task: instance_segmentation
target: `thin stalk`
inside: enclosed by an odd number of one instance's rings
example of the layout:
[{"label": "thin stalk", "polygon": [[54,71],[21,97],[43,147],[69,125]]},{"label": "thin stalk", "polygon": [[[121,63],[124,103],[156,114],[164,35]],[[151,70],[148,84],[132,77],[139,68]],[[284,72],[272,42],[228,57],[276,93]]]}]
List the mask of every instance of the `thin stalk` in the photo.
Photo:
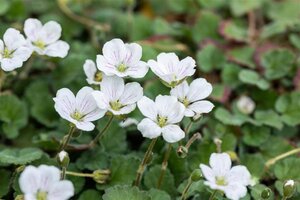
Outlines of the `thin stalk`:
[{"label": "thin stalk", "polygon": [[90,173],[79,173],[70,171],[66,171],[65,174],[68,175],[80,177],[88,177],[93,178],[94,175]]},{"label": "thin stalk", "polygon": [[201,134],[197,132],[198,133],[196,133],[191,137],[187,143],[186,142],[185,148],[189,149],[192,143],[193,144],[196,140],[201,138]]},{"label": "thin stalk", "polygon": [[113,120],[114,116],[112,114],[107,124],[106,125],[96,136],[89,144],[89,148],[91,148],[95,146],[99,140],[104,134],[108,129],[110,126]]},{"label": "thin stalk", "polygon": [[59,149],[59,152],[63,150],[67,147],[70,140],[72,136],[76,129],[77,128],[73,125],[72,124],[67,135],[67,137],[62,143]]},{"label": "thin stalk", "polygon": [[213,200],[217,193],[217,190],[215,190],[211,195],[209,199],[209,200]]},{"label": "thin stalk", "polygon": [[148,147],[148,148],[140,165],[139,166],[134,184],[135,186],[139,186],[141,181],[142,176],[146,166],[147,166],[147,164],[152,153],[152,151],[154,147],[156,142],[157,142],[157,138],[153,139]]},{"label": "thin stalk", "polygon": [[187,136],[193,124],[193,120],[190,120],[189,124],[187,126],[184,131]]},{"label": "thin stalk", "polygon": [[265,168],[267,169],[271,168],[269,167],[274,164],[278,161],[291,155],[295,154],[300,153],[300,148],[297,148],[292,150],[279,155],[269,160],[265,163]]},{"label": "thin stalk", "polygon": [[181,200],[185,200],[187,197],[187,193],[189,189],[192,184],[192,182],[191,178],[189,178],[188,183],[184,189],[181,197]]},{"label": "thin stalk", "polygon": [[159,189],[162,183],[165,173],[166,169],[167,169],[168,161],[172,148],[172,145],[170,144],[169,143],[167,151],[165,152],[164,159],[162,163],[160,176],[158,181],[157,188]]}]

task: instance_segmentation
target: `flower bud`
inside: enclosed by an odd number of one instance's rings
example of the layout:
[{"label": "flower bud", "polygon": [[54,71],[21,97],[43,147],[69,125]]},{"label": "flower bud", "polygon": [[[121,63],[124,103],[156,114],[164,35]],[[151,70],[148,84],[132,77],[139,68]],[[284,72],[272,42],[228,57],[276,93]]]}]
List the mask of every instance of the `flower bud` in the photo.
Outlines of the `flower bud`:
[{"label": "flower bud", "polygon": [[200,169],[196,169],[192,172],[191,176],[191,180],[194,182],[198,181],[202,179],[202,173]]},{"label": "flower bud", "polygon": [[24,195],[17,195],[15,198],[15,200],[24,200],[24,198],[25,200]]},{"label": "flower bud", "polygon": [[227,151],[225,152],[229,155],[231,160],[233,161],[237,161],[238,160],[238,156],[237,156],[236,152],[232,151]]},{"label": "flower bud", "polygon": [[62,151],[58,153],[57,156],[57,160],[59,164],[61,167],[65,167],[65,168],[69,165],[70,159],[68,153],[66,151]]},{"label": "flower bud", "polygon": [[93,180],[98,183],[102,184],[106,182],[109,178],[110,172],[110,170],[95,170],[93,173]]},{"label": "flower bud", "polygon": [[289,180],[285,181],[285,182],[283,186],[283,196],[286,198],[291,198],[293,195],[295,191],[295,184],[294,180]]},{"label": "flower bud", "polygon": [[261,193],[261,195],[260,195],[262,199],[268,199],[271,195],[271,190],[269,188],[265,188]]},{"label": "flower bud", "polygon": [[192,118],[194,122],[196,122],[201,119],[202,115],[203,114],[199,114],[199,113],[195,115],[192,117]]},{"label": "flower bud", "polygon": [[237,103],[237,107],[239,110],[241,112],[245,114],[250,114],[254,111],[255,107],[255,103],[252,99],[247,96],[242,96],[238,99]]},{"label": "flower bud", "polygon": [[179,146],[177,150],[177,153],[178,157],[183,158],[185,158],[187,156],[188,152],[188,148],[187,148],[183,146]]}]

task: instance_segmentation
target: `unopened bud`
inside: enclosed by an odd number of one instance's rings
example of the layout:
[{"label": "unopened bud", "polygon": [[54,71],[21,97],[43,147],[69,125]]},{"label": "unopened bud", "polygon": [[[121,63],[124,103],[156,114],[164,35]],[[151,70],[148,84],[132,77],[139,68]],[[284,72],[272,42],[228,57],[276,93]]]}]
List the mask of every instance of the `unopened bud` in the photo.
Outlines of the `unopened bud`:
[{"label": "unopened bud", "polygon": [[192,117],[192,118],[194,122],[196,122],[201,119],[202,115],[203,114],[197,114]]},{"label": "unopened bud", "polygon": [[183,146],[179,146],[177,150],[177,155],[181,158],[185,158],[187,156],[188,152],[188,148],[187,148]]},{"label": "unopened bud", "polygon": [[221,149],[222,145],[222,140],[218,139],[220,138],[215,138],[214,140],[214,144],[215,143],[217,148],[217,152],[220,153],[222,152],[222,147]]},{"label": "unopened bud", "polygon": [[283,186],[283,194],[285,198],[291,198],[293,195],[295,191],[295,184],[294,180],[289,180],[285,181],[285,182]]},{"label": "unopened bud", "polygon": [[238,160],[238,156],[237,156],[236,152],[232,151],[226,151],[226,152],[230,157],[232,161],[237,161]]},{"label": "unopened bud", "polygon": [[69,165],[70,159],[68,153],[66,151],[62,151],[58,153],[57,156],[57,160],[59,164],[61,167],[65,167],[65,168]]},{"label": "unopened bud", "polygon": [[15,198],[15,200],[24,200],[24,198],[25,200],[24,195],[17,195]]},{"label": "unopened bud", "polygon": [[237,107],[239,110],[241,112],[245,114],[250,114],[254,111],[255,107],[255,103],[250,97],[246,96],[242,96],[238,99],[237,103]]},{"label": "unopened bud", "polygon": [[261,193],[261,198],[264,199],[268,199],[271,195],[271,190],[269,188],[265,188]]},{"label": "unopened bud", "polygon": [[196,169],[192,172],[191,176],[191,180],[194,182],[198,181],[202,179],[202,173],[200,169]]},{"label": "unopened bud", "polygon": [[110,172],[110,170],[95,170],[93,173],[93,180],[98,183],[102,184],[106,182],[109,178]]}]

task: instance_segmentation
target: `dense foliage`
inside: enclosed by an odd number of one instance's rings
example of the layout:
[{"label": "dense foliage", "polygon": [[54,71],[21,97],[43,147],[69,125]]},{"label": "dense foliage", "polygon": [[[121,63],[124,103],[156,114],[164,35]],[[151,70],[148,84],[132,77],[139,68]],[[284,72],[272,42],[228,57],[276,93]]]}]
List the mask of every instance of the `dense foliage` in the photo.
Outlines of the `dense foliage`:
[{"label": "dense foliage", "polygon": [[[67,179],[74,183],[75,193],[73,199],[136,200],[164,200],[180,198],[188,182],[193,180],[186,195],[188,199],[208,199],[213,191],[203,184],[204,180],[190,177],[199,167],[200,163],[208,164],[210,155],[220,149],[229,154],[234,164],[246,165],[252,176],[252,186],[248,186],[248,194],[243,199],[279,199],[283,196],[283,184],[290,179],[295,181],[300,192],[300,158],[296,157],[299,152],[300,96],[300,0],[114,0],[0,0],[0,36],[10,27],[23,30],[24,20],[34,17],[44,22],[54,20],[62,25],[62,38],[71,46],[68,55],[64,58],[56,58],[34,55],[20,68],[11,72],[1,71],[0,120],[0,199],[13,199],[21,194],[18,181],[20,174],[26,165],[38,166],[42,164],[59,166],[56,157],[61,141],[68,132],[69,122],[59,117],[54,108],[53,98],[58,90],[64,87],[68,88],[76,94],[82,87],[88,85],[83,68],[86,59],[95,60],[105,42],[115,38],[121,38],[127,42],[135,42],[141,45],[143,49],[142,60],[155,59],[160,52],[175,52],[181,60],[189,55],[196,60],[197,70],[193,77],[187,78],[188,82],[200,77],[212,83],[213,91],[209,99],[215,106],[212,112],[205,114],[198,120],[184,119],[181,128],[189,132],[185,139],[173,144],[165,175],[160,188],[156,189],[165,153],[169,145],[160,137],[155,145],[151,161],[144,174],[140,187],[132,187],[137,170],[150,141],[137,130],[135,123],[128,126],[119,125],[127,116],[140,122],[144,118],[138,109],[128,115],[115,118],[101,139],[90,148],[76,148],[93,140],[97,133],[102,130],[110,119],[108,115],[97,121],[96,129],[91,132],[77,131],[66,150],[69,154],[70,162],[67,171]],[[158,94],[169,95],[170,90],[150,69],[146,76],[137,80],[143,87],[144,95],[154,100]],[[201,133],[201,139],[195,140],[186,151],[181,149],[195,133]],[[300,194],[296,191],[291,199],[300,199]],[[221,193],[217,193],[216,199],[227,199]],[[92,177],[79,177],[78,173],[88,174]]]}]

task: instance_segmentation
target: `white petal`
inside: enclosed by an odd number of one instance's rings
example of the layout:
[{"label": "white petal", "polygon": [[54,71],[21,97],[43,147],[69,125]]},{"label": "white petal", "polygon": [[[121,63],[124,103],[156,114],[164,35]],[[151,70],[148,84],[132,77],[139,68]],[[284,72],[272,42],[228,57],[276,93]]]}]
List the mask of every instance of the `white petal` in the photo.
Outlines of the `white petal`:
[{"label": "white petal", "polygon": [[41,165],[38,168],[38,169],[40,173],[40,183],[39,188],[44,191],[48,191],[49,189],[52,185],[57,183],[60,179],[60,170],[57,168],[53,166]]},{"label": "white petal", "polygon": [[103,79],[101,85],[101,90],[109,100],[110,101],[114,101],[119,100],[124,91],[125,86],[124,85],[124,80],[121,78],[116,76],[112,76],[110,77],[103,77]]},{"label": "white petal", "polygon": [[102,50],[103,54],[103,55],[107,60],[110,63],[114,65],[117,65],[124,61],[124,59],[126,55],[126,49],[125,45],[121,39],[112,39],[112,40],[105,43]]},{"label": "white petal", "polygon": [[15,50],[20,47],[24,45],[25,45],[26,41],[23,35],[17,30],[13,28],[8,28],[4,34],[3,39],[6,47],[11,51]]},{"label": "white petal", "polygon": [[93,123],[85,121],[79,121],[81,122],[77,121],[74,123],[77,128],[84,131],[90,131],[94,130],[95,126]]},{"label": "white petal", "polygon": [[211,94],[212,90],[212,85],[206,81],[206,80],[202,78],[197,78],[199,79],[195,79],[190,85],[190,89],[187,95],[188,100],[192,102],[197,101],[203,99],[207,97]]},{"label": "white petal", "polygon": [[139,83],[135,82],[131,83],[127,83],[125,86],[124,91],[122,95],[119,100],[122,105],[126,105],[135,103],[140,100],[143,96],[143,88],[141,87]]},{"label": "white petal", "polygon": [[142,56],[142,48],[139,44],[135,43],[130,43],[132,44],[125,44],[126,51],[126,55],[124,59],[125,64],[129,66],[137,64],[140,60]]},{"label": "white petal", "polygon": [[5,71],[11,71],[17,68],[18,68],[22,67],[23,63],[22,60],[17,57],[12,57],[14,58],[5,58],[1,60],[1,68]]},{"label": "white petal", "polygon": [[119,126],[123,128],[128,127],[132,125],[137,125],[138,123],[138,121],[136,119],[132,118],[126,118],[126,119],[120,122],[119,125]]},{"label": "white petal", "polygon": [[158,113],[155,103],[150,99],[147,97],[145,96],[140,99],[142,100],[139,100],[137,104],[139,109],[143,115],[149,118],[154,121],[156,121],[156,120]]},{"label": "white petal", "polygon": [[203,101],[200,101],[193,103],[188,106],[188,108],[197,114],[208,113],[214,108],[214,105],[210,102],[205,100],[201,100]]},{"label": "white petal", "polygon": [[27,166],[23,172],[21,174],[19,180],[19,184],[20,188],[23,193],[35,193],[38,191],[40,184],[40,173],[38,169],[36,167],[32,166]]},{"label": "white petal", "polygon": [[209,161],[210,165],[216,176],[225,176],[229,171],[231,167],[231,161],[230,156],[226,153],[212,153]]},{"label": "white petal", "polygon": [[[0,51],[1,53],[4,49],[4,44],[2,40],[0,38]],[[0,60],[2,57],[0,52],[0,54]]]},{"label": "white petal", "polygon": [[246,197],[247,192],[247,188],[245,186],[238,184],[231,184],[225,187],[225,193],[226,197],[232,200],[238,200],[244,197],[245,195]]},{"label": "white petal", "polygon": [[238,165],[240,166],[235,166],[232,168],[231,169],[227,177],[228,182],[231,183],[235,182],[236,183],[241,184],[246,186],[250,184],[251,178],[251,176],[249,172],[245,166]]},{"label": "white petal", "polygon": [[42,27],[42,31],[46,34],[45,35],[43,38],[43,42],[47,43],[45,44],[50,44],[56,42],[61,36],[61,32],[62,30],[61,25],[54,21],[49,21]]},{"label": "white petal", "polygon": [[28,193],[24,195],[24,200],[37,200],[36,196],[37,195],[32,193]]},{"label": "white petal", "polygon": [[189,88],[187,81],[183,81],[182,83],[175,87],[176,88],[171,89],[170,93],[173,97],[174,96],[180,100],[183,100],[186,96],[188,94]]},{"label": "white petal", "polygon": [[97,67],[100,71],[104,72],[107,76],[111,76],[115,74],[117,72],[116,67],[114,63],[113,64],[109,63],[103,55],[97,55],[96,64],[97,62]]},{"label": "white petal", "polygon": [[170,73],[175,73],[177,70],[177,64],[178,66],[179,60],[178,56],[174,53],[160,53],[157,57],[157,62],[162,64],[169,74]]},{"label": "white petal", "polygon": [[133,111],[136,107],[136,104],[129,104],[131,105],[127,105],[121,108],[121,109],[117,111],[112,109],[108,109],[115,115],[123,115],[128,114]]},{"label": "white petal", "polygon": [[143,137],[144,137],[152,139],[157,137],[161,135],[161,128],[154,122],[150,119],[149,118],[145,118],[137,125],[137,129],[142,133]]},{"label": "white petal", "polygon": [[61,180],[63,181],[60,181],[54,185],[53,186],[49,192],[47,200],[67,200],[71,198],[74,194],[74,187],[71,181],[65,180]]},{"label": "white petal", "polygon": [[42,27],[42,23],[37,19],[30,18],[26,20],[24,26],[24,30],[25,34],[29,40],[34,41],[38,40],[39,33]]},{"label": "white petal", "polygon": [[61,88],[63,89],[58,90],[55,98],[52,99],[56,102],[55,103],[54,107],[61,117],[69,121],[70,119],[70,115],[74,113],[76,109],[76,100],[74,95],[70,90],[66,88]]},{"label": "white petal", "polygon": [[98,107],[101,109],[107,110],[109,107],[109,100],[103,92],[99,91],[96,91],[92,92],[92,95]]},{"label": "white petal", "polygon": [[[87,77],[87,81],[88,80],[93,82],[95,75],[97,71],[96,65],[92,60],[88,59],[87,59],[84,64],[83,66],[84,72]],[[89,84],[91,84],[90,81]]]},{"label": "white petal", "polygon": [[13,57],[17,57],[21,60],[24,61],[28,60],[32,53],[32,50],[30,48],[23,46],[17,49],[16,50],[13,54]]},{"label": "white petal", "polygon": [[185,137],[185,134],[183,130],[177,125],[167,125],[162,128],[162,135],[165,141],[169,143],[174,143],[179,141]]},{"label": "white petal", "polygon": [[212,169],[206,165],[202,164],[200,164],[200,166],[202,173],[206,180],[208,180],[210,182],[215,183],[215,177],[214,173]]},{"label": "white petal", "polygon": [[45,50],[45,55],[47,55],[53,57],[58,57],[62,58],[66,57],[70,48],[69,44],[63,41],[60,40],[56,42],[47,46]]},{"label": "white petal", "polygon": [[150,67],[154,74],[158,75],[157,76],[161,78],[163,76],[167,74],[169,74],[169,73],[165,67],[161,64],[154,60],[149,60],[147,63],[148,66]]},{"label": "white petal", "polygon": [[155,102],[158,112],[160,116],[167,117],[167,123],[177,123],[181,121],[184,116],[185,106],[184,108],[183,104],[179,103],[176,97],[163,95],[160,95],[156,97]]},{"label": "white petal", "polygon": [[133,66],[130,66],[126,71],[127,75],[133,78],[143,78],[147,73],[149,69],[146,63],[142,61],[139,61],[141,62],[137,62],[139,63]]},{"label": "white petal", "polygon": [[194,69],[196,65],[194,59],[190,57],[186,57],[186,58],[180,61],[176,70],[176,73],[178,80],[181,80],[185,78],[185,77],[192,76],[195,72],[196,70]]},{"label": "white petal", "polygon": [[191,117],[195,116],[195,112],[190,109],[187,107],[185,110],[184,115],[187,117]]}]

